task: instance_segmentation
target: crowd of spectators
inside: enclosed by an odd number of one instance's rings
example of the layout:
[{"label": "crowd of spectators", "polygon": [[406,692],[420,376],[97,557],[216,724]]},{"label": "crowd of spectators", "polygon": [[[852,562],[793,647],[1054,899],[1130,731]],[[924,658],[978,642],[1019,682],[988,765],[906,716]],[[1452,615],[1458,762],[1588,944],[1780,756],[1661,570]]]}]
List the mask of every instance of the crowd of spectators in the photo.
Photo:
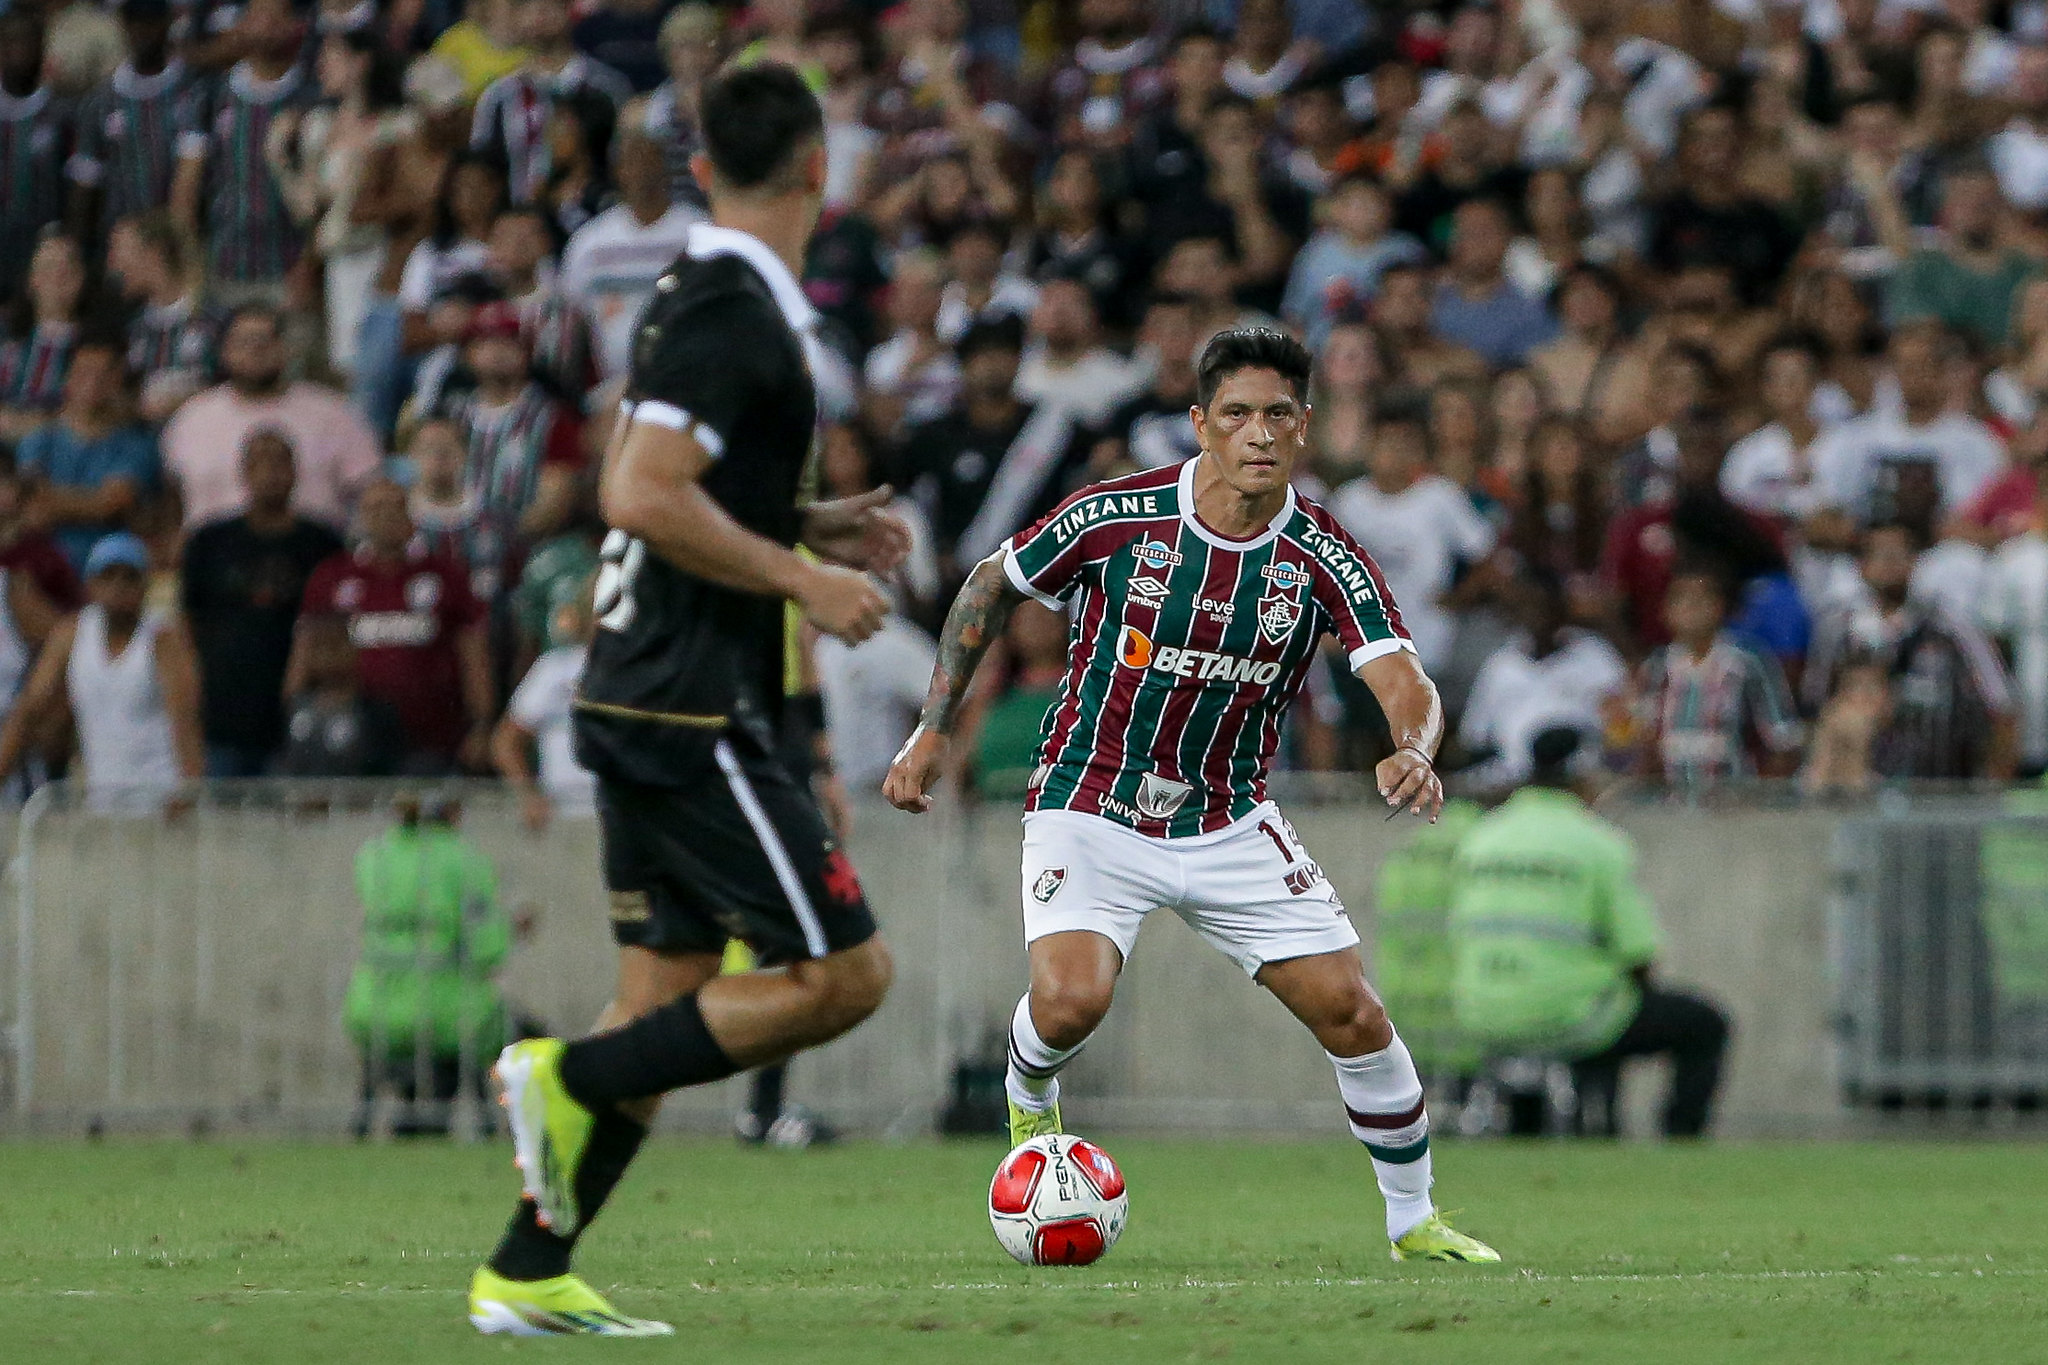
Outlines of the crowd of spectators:
[{"label": "crowd of spectators", "polygon": [[[599,535],[592,489],[642,305],[705,207],[690,173],[697,83],[724,61],[786,60],[817,89],[827,117],[827,202],[803,283],[821,312],[822,485],[835,494],[894,484],[918,548],[891,584],[898,617],[869,645],[817,649],[814,667],[849,788],[876,781],[923,694],[936,618],[967,567],[1080,483],[1193,454],[1191,359],[1219,328],[1256,323],[1298,331],[1317,352],[1311,458],[1299,476],[1378,558],[1455,719],[1446,761],[1475,789],[1518,782],[1534,734],[1580,728],[1590,761],[1691,792],[1734,777],[1798,774],[1816,792],[1899,778],[2003,778],[2048,766],[2048,403],[2048,5],[2038,0],[1518,0],[1441,5],[1302,0],[766,0],[749,7],[628,0],[14,0],[0,15],[0,668],[17,781],[62,768],[136,639],[158,660],[118,721],[180,775],[505,772],[534,820],[587,796],[564,737]],[[1026,605],[988,670],[960,776],[989,792],[1013,791],[1058,667],[1058,625]],[[1383,741],[1370,696],[1337,666],[1317,673],[1284,746],[1295,767],[1363,768]]]}]

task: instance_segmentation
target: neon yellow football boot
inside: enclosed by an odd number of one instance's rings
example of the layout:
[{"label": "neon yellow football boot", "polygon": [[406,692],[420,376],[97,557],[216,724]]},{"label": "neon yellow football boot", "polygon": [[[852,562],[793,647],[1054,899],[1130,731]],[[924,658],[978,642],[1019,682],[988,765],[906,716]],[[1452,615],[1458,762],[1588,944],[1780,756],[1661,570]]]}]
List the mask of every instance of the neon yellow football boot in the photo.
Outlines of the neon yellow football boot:
[{"label": "neon yellow football boot", "polygon": [[1499,1263],[1503,1257],[1492,1247],[1452,1228],[1441,1214],[1433,1214],[1392,1243],[1391,1254],[1394,1261],[1430,1261],[1472,1263]]},{"label": "neon yellow football boot", "polygon": [[575,1196],[575,1180],[594,1124],[593,1114],[569,1096],[560,1081],[559,1064],[565,1044],[557,1038],[521,1040],[503,1049],[492,1073],[501,1089],[501,1100],[508,1112],[515,1143],[515,1164],[521,1173],[525,1194],[535,1202],[538,1222],[561,1237],[572,1237],[581,1226],[581,1212]]},{"label": "neon yellow football boot", "polygon": [[470,1322],[483,1334],[506,1334],[519,1336],[584,1335],[627,1337],[663,1337],[675,1334],[669,1323],[630,1318],[619,1313],[581,1278],[571,1274],[530,1282],[508,1280],[481,1266],[473,1277],[469,1299]]},{"label": "neon yellow football boot", "polygon": [[1009,1137],[1013,1148],[1035,1137],[1063,1133],[1064,1129],[1061,1113],[1057,1099],[1045,1112],[1035,1112],[1022,1107],[1013,1099],[1008,1099]]}]

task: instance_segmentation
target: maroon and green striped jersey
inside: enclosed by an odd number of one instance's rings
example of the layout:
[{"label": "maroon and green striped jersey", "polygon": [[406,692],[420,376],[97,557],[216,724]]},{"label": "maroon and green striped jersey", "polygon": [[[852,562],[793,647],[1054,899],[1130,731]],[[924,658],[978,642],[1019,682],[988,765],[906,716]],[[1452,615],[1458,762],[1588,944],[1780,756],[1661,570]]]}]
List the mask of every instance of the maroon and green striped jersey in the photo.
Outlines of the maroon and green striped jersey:
[{"label": "maroon and green striped jersey", "polygon": [[1293,492],[1264,532],[1247,540],[1231,540],[1202,525],[1194,511],[1193,480],[1198,458],[1096,485],[1069,497],[1045,519],[1006,542],[1005,567],[1013,587],[1050,606],[1070,608],[1070,664],[1058,699],[1045,716],[1040,763],[1027,798],[1027,810],[1064,809],[1103,816],[1150,836],[1173,838],[1215,831],[1250,813],[1265,797],[1265,784],[1284,715],[1313,665],[1321,635],[1335,633],[1353,666],[1411,646],[1396,605],[1373,561],[1324,509]]},{"label": "maroon and green striped jersey", "polygon": [[297,262],[306,238],[279,191],[265,148],[273,123],[284,111],[303,111],[309,97],[296,66],[274,80],[264,82],[244,60],[185,102],[185,124],[179,135],[179,156],[205,161],[204,199],[209,273],[215,280],[237,283],[271,283],[282,279]]}]

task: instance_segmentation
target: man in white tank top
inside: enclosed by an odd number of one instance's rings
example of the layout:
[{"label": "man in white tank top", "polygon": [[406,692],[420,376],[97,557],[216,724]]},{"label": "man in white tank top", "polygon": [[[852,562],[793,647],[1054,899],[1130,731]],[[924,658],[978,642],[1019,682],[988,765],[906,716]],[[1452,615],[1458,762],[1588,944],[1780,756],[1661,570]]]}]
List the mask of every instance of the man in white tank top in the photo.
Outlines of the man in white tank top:
[{"label": "man in white tank top", "polygon": [[148,552],[139,538],[124,532],[102,537],[85,562],[89,605],[52,631],[21,698],[0,729],[0,772],[10,771],[19,760],[27,737],[54,708],[68,703],[77,730],[87,806],[97,812],[138,813],[156,810],[204,772],[195,653],[182,622],[167,613],[144,610]]}]

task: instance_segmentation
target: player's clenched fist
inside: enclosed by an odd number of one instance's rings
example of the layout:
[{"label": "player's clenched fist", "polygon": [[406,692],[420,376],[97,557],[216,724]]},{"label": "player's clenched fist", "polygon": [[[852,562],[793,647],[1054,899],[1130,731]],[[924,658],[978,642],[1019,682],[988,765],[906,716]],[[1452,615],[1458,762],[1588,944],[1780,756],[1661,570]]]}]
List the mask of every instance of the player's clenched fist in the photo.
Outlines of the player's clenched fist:
[{"label": "player's clenched fist", "polygon": [[913,732],[895,758],[883,784],[884,795],[896,808],[913,813],[922,813],[930,809],[932,802],[928,793],[944,755],[947,736],[920,724]]},{"label": "player's clenched fist", "polygon": [[863,642],[877,632],[889,609],[888,602],[866,575],[855,570],[819,564],[806,581],[798,599],[808,621],[822,632],[853,645]]},{"label": "player's clenched fist", "polygon": [[1376,766],[1375,774],[1378,790],[1396,812],[1403,808],[1434,821],[1443,804],[1443,788],[1430,759],[1416,749],[1405,746]]}]

